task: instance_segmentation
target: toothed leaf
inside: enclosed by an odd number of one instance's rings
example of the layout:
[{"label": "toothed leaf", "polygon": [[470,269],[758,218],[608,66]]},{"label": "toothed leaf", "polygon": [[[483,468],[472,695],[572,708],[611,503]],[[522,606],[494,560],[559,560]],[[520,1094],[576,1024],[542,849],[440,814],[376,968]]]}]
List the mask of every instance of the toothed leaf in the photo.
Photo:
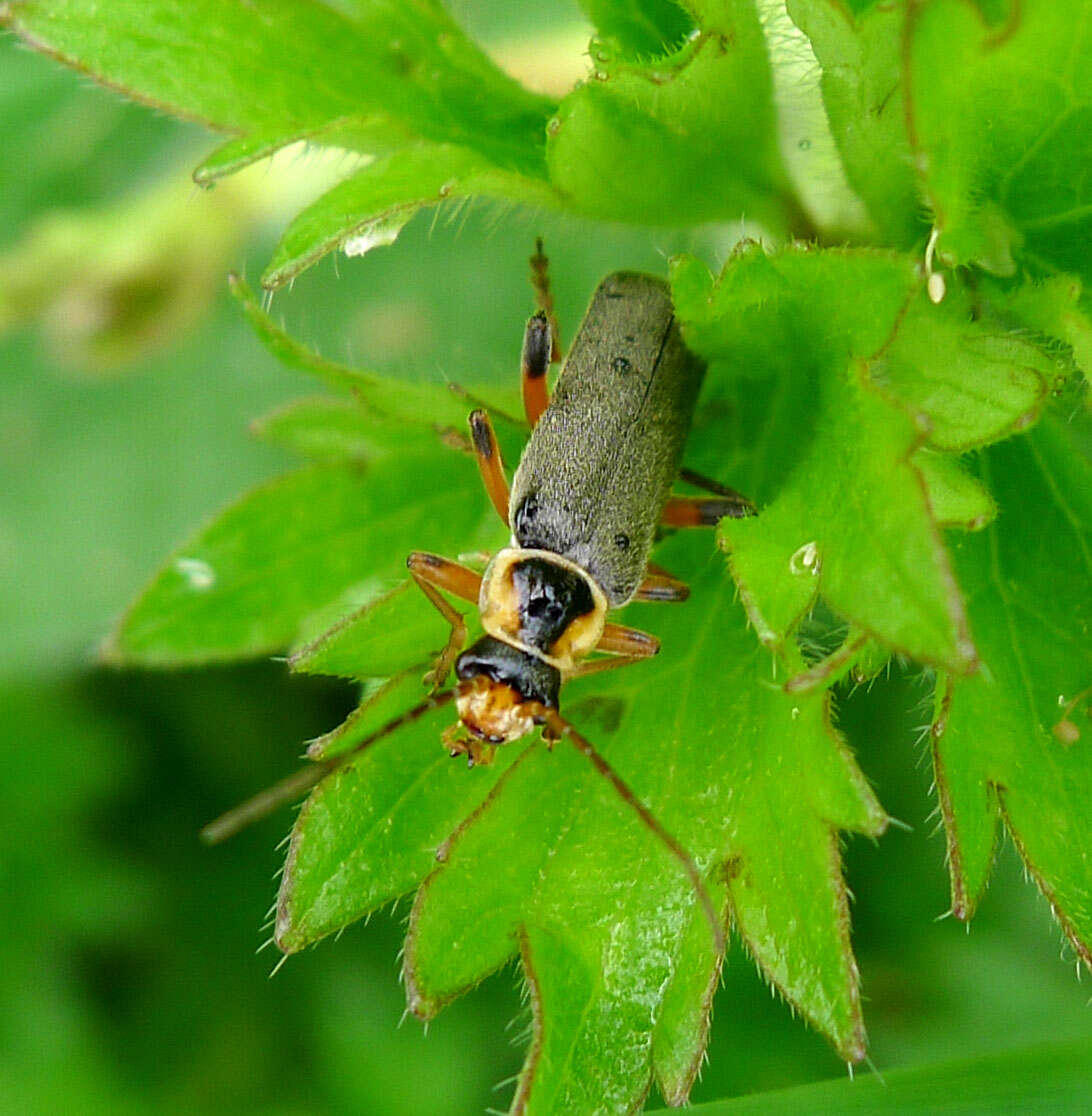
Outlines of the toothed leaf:
[{"label": "toothed leaf", "polygon": [[953,540],[956,567],[967,592],[971,619],[982,656],[982,669],[975,677],[941,682],[934,734],[936,772],[948,840],[954,912],[968,919],[989,877],[999,821],[1004,823],[1079,956],[1088,964],[1092,956],[1092,763],[1088,746],[1092,737],[1092,466],[1074,454],[1067,429],[1051,419],[1026,438],[1003,443],[981,456],[978,472],[998,501],[998,517],[986,531]]}]

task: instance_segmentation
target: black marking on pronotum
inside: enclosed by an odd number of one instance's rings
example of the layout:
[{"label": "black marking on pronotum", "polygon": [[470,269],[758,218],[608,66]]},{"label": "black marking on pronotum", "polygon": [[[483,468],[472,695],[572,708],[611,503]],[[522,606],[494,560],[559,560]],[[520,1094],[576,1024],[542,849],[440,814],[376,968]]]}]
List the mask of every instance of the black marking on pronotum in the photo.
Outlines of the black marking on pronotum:
[{"label": "black marking on pronotum", "polygon": [[619,374],[627,374],[631,369],[631,363],[625,356],[615,356],[611,363],[613,371]]},{"label": "black marking on pronotum", "polygon": [[512,568],[512,581],[517,593],[520,621],[519,638],[531,646],[547,652],[575,618],[593,613],[595,603],[586,580],[571,570],[538,557],[517,562]]}]

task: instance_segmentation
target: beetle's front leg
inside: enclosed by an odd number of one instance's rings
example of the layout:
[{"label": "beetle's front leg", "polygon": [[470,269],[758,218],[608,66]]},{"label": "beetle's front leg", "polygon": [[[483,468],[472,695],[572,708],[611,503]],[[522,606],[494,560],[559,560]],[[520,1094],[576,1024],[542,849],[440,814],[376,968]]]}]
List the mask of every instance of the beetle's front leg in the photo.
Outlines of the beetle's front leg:
[{"label": "beetle's front leg", "polygon": [[437,658],[433,668],[425,677],[425,682],[433,692],[442,685],[467,640],[467,628],[463,616],[440,593],[441,589],[470,602],[477,603],[482,579],[476,572],[442,557],[423,552],[414,552],[407,558],[407,566],[415,582],[429,600],[452,627],[446,646]]}]

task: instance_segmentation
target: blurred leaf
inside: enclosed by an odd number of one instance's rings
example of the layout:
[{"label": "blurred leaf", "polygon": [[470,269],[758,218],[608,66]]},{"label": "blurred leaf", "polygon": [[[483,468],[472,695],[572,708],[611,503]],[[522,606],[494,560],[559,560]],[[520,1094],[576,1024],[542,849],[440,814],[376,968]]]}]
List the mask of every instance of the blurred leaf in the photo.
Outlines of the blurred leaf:
[{"label": "blurred leaf", "polygon": [[386,420],[426,426],[441,430],[452,429],[463,432],[471,406],[447,385],[431,384],[414,384],[338,364],[308,349],[277,326],[261,306],[244,280],[237,276],[230,276],[229,283],[233,294],[239,301],[259,339],[272,354],[285,364],[313,376],[335,389],[351,392],[367,408],[367,413]]},{"label": "blurred leaf", "polygon": [[796,218],[779,153],[766,45],[752,0],[727,0],[692,6],[701,31],[670,56],[639,64],[612,57],[606,45],[597,46],[592,77],[563,100],[548,128],[547,154],[551,180],[577,210],[596,217],[662,224],[738,219],[742,215],[780,230]]},{"label": "blurred leaf", "polygon": [[805,32],[822,67],[821,88],[830,124],[851,186],[863,200],[883,240],[895,247],[908,248],[925,235],[906,130],[901,58],[902,27],[906,16],[902,5],[876,4],[844,4],[837,0],[787,0],[790,17]]},{"label": "blurred leaf", "polygon": [[967,591],[971,619],[984,664],[980,675],[964,680],[944,679],[938,689],[936,719],[933,729],[936,777],[948,840],[953,913],[969,919],[987,881],[995,847],[997,822],[1002,819],[1078,954],[1088,965],[1092,959],[1092,837],[1092,635],[1092,467],[1074,453],[1066,429],[1051,419],[1027,437],[1002,443],[980,457],[979,473],[996,497],[1000,515],[987,531],[953,539],[956,568]]},{"label": "blurred leaf", "polygon": [[366,124],[368,150],[417,138],[464,143],[505,165],[527,169],[541,166],[542,129],[551,105],[501,73],[467,38],[436,0],[378,0],[354,5],[351,13],[317,3],[264,0],[259,10],[241,0],[115,0],[105,7],[94,0],[16,0],[6,8],[11,27],[34,46],[142,100],[223,130],[261,136],[261,144],[277,143],[274,137],[296,138],[349,116]]},{"label": "blurred leaf", "polygon": [[1087,64],[1092,45],[1086,0],[1025,0],[1009,6],[1003,23],[987,23],[978,7],[967,0],[920,0],[910,6],[905,84],[912,145],[940,236],[938,248],[952,263],[974,263],[998,275],[1013,274],[1020,263],[1040,273],[1061,270],[1092,277],[1087,245],[1092,235],[1092,194],[1087,169],[1092,158],[1092,71]]},{"label": "blurred leaf", "polygon": [[406,428],[395,429],[385,418],[365,409],[355,402],[337,398],[319,396],[296,400],[284,405],[251,424],[252,433],[301,456],[318,461],[364,461],[387,455],[418,439],[422,447],[435,439],[424,428],[411,434]]},{"label": "blurred leaf", "polygon": [[446,144],[416,145],[369,164],[319,198],[295,218],[281,239],[261,281],[269,289],[281,287],[328,252],[343,247],[349,255],[363,255],[373,247],[390,244],[414,213],[426,207],[476,196],[507,199],[530,205],[557,205],[560,199],[545,181],[501,168],[473,149]]},{"label": "blurred leaf", "polygon": [[397,578],[411,549],[448,550],[483,537],[486,509],[473,461],[439,448],[377,463],[367,471],[348,466],[315,467],[291,474],[257,488],[220,514],[173,556],[124,617],[103,653],[111,660],[157,666],[215,661],[271,653],[296,639],[308,614],[343,599],[342,614],[352,608],[350,591],[370,579]]},{"label": "blurred leaf", "polygon": [[628,57],[647,58],[659,55],[679,45],[694,27],[682,5],[672,0],[581,0],[581,6],[601,35],[614,41]]},{"label": "blurred leaf", "polygon": [[770,257],[757,248],[738,254],[715,284],[701,265],[677,260],[674,271],[675,302],[691,344],[715,365],[710,375],[731,375],[736,367],[771,378],[768,392],[778,403],[770,421],[788,424],[795,433],[795,457],[778,463],[784,477],[756,518],[722,522],[721,535],[749,615],[762,642],[779,649],[819,593],[838,614],[895,649],[966,672],[975,658],[960,599],[920,478],[909,459],[922,440],[922,431],[906,414],[881,398],[867,380],[867,361],[886,350],[911,315],[903,313],[918,286],[910,263],[896,256],[865,252],[786,252]]},{"label": "blurred leaf", "polygon": [[777,1116],[807,1112],[835,1112],[853,1116],[883,1116],[894,1111],[912,1116],[928,1116],[939,1111],[956,1114],[992,1112],[1079,1112],[1092,1105],[1092,1086],[1088,1073],[1092,1042],[1084,1040],[1018,1049],[979,1058],[887,1070],[857,1079],[825,1081],[805,1086],[694,1106],[693,1116]]},{"label": "blurred leaf", "polygon": [[38,218],[0,259],[0,333],[36,324],[44,335],[54,360],[67,366],[100,373],[114,371],[172,343],[208,311],[220,276],[260,210],[261,185],[234,183],[214,196],[194,201],[191,186],[172,172],[143,192],[105,206],[71,211],[52,210]]}]

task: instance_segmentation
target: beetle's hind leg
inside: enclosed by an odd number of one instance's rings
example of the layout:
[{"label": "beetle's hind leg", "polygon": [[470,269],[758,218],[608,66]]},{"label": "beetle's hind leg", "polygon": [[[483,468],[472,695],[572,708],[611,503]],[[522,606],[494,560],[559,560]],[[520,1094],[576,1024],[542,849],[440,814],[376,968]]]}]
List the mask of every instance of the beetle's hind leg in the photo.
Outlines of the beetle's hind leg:
[{"label": "beetle's hind leg", "polygon": [[633,600],[651,602],[680,602],[688,599],[690,591],[688,585],[662,568],[649,564],[645,578],[634,595]]},{"label": "beetle's hind leg", "polygon": [[637,629],[608,622],[604,626],[603,633],[596,646],[595,650],[632,658],[645,658],[655,656],[660,651],[660,642],[656,637]]},{"label": "beetle's hind leg", "polygon": [[464,618],[440,593],[441,589],[470,602],[477,604],[482,578],[476,572],[442,557],[423,552],[412,552],[407,559],[407,566],[415,582],[429,600],[452,627],[447,644],[436,660],[433,668],[425,677],[426,684],[434,691],[442,685],[467,640],[467,630]]},{"label": "beetle's hind leg", "polygon": [[549,363],[555,363],[561,359],[563,353],[550,283],[548,267],[550,262],[544,252],[542,237],[536,238],[535,253],[530,259],[531,271],[531,280],[539,311],[544,314],[550,328],[550,345]]},{"label": "beetle's hind leg", "polygon": [[528,320],[524,337],[521,366],[521,390],[525,413],[529,423],[533,428],[548,404],[547,373],[550,364],[551,328],[545,312],[540,310]]},{"label": "beetle's hind leg", "polygon": [[749,503],[748,499],[734,489],[701,473],[683,466],[679,471],[679,479],[694,486],[716,495],[733,498],[744,503]]},{"label": "beetle's hind leg", "polygon": [[716,526],[722,518],[743,518],[757,514],[754,505],[739,493],[706,497],[670,496],[662,512],[661,523],[667,526],[685,527]]},{"label": "beetle's hind leg", "polygon": [[561,345],[548,274],[548,258],[544,255],[541,238],[536,241],[536,253],[531,259],[531,278],[539,309],[528,321],[524,337],[521,365],[521,390],[526,416],[531,426],[535,425],[548,403],[546,376],[550,365],[561,359]]},{"label": "beetle's hind leg", "polygon": [[473,448],[483,483],[494,507],[504,523],[508,525],[509,486],[506,479],[499,445],[487,411],[478,409],[469,414],[469,423]]}]

